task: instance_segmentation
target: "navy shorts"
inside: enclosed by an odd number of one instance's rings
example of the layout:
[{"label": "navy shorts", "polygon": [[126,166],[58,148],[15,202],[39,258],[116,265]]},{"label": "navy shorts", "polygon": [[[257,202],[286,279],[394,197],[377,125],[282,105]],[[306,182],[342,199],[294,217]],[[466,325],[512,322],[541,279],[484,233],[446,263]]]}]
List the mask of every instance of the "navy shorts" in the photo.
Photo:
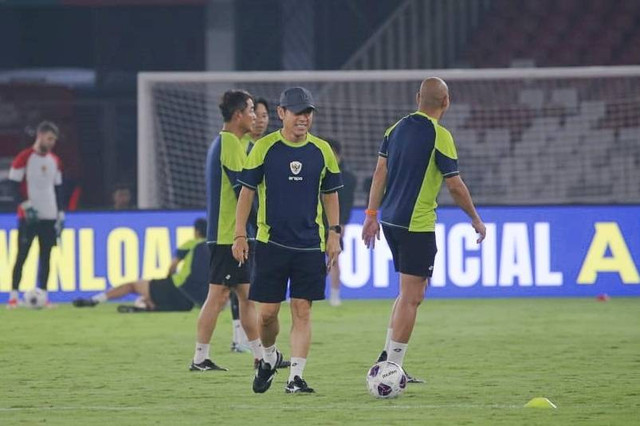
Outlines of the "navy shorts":
[{"label": "navy shorts", "polygon": [[311,301],[325,299],[326,270],[325,253],[318,250],[298,250],[285,248],[274,244],[268,244],[256,242],[253,266],[253,278],[250,288],[249,299],[259,302],[268,303],[279,303],[286,299],[287,286],[289,282],[289,297],[303,299]]},{"label": "navy shorts", "polygon": [[382,225],[383,231],[392,255],[395,269],[395,271],[405,274],[422,277],[432,277],[434,265],[434,261],[437,250],[435,232],[412,232],[404,228]]},{"label": "navy shorts", "polygon": [[156,306],[156,311],[190,311],[195,304],[185,296],[174,284],[171,278],[164,278],[166,279],[151,280],[149,284],[149,289],[151,300]]},{"label": "navy shorts", "polygon": [[233,257],[232,250],[232,245],[227,245],[209,244],[210,254],[210,270],[209,283],[218,285],[233,286],[240,284],[248,284],[250,281],[250,264],[251,258],[240,266],[237,260]]}]

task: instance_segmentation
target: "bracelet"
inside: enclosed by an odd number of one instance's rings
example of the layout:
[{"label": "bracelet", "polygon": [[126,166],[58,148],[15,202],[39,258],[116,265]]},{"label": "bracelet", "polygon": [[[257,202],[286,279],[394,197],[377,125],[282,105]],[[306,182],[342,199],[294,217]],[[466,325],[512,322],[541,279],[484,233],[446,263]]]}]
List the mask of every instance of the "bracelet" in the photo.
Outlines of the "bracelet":
[{"label": "bracelet", "polygon": [[245,235],[238,235],[240,236],[235,236],[234,239],[234,241],[238,239],[239,238],[243,238],[247,239],[247,236]]},{"label": "bracelet", "polygon": [[368,216],[372,217],[376,217],[378,211],[373,209],[366,209],[365,211],[365,215]]}]

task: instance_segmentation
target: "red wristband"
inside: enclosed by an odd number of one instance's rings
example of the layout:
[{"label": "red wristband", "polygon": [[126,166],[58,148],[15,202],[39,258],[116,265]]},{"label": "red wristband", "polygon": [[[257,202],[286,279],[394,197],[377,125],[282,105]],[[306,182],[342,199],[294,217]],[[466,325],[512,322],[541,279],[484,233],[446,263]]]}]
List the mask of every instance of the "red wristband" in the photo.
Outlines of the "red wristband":
[{"label": "red wristband", "polygon": [[365,211],[365,215],[368,216],[373,217],[377,217],[377,210],[371,209],[366,209]]}]

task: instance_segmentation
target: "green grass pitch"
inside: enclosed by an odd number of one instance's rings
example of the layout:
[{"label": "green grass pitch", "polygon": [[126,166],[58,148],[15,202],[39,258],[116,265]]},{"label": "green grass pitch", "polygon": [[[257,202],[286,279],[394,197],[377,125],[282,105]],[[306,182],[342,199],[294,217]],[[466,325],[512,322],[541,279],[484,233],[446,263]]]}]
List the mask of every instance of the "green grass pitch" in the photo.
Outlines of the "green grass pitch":
[{"label": "green grass pitch", "polygon": [[[0,310],[0,425],[27,424],[67,425],[76,424],[150,425],[259,424],[349,425],[353,424],[504,425],[538,424],[621,425],[640,424],[640,299],[622,298],[603,303],[590,299],[428,300],[422,305],[405,362],[408,372],[428,381],[423,385],[410,385],[404,395],[394,400],[376,400],[366,393],[365,376],[383,344],[391,301],[346,301],[340,308],[331,308],[324,302],[314,305],[313,344],[304,377],[318,393],[314,395],[290,395],[283,393],[288,370],[279,373],[267,394],[252,394],[252,356],[229,353],[231,329],[229,310],[223,312],[212,342],[213,359],[231,371],[196,373],[186,370],[193,352],[196,312],[159,314],[117,314],[113,303],[90,309],[75,309],[66,304],[50,310]],[[288,358],[289,310],[285,303],[281,312],[280,347]],[[557,409],[522,408],[527,401],[542,395],[557,404]]]}]

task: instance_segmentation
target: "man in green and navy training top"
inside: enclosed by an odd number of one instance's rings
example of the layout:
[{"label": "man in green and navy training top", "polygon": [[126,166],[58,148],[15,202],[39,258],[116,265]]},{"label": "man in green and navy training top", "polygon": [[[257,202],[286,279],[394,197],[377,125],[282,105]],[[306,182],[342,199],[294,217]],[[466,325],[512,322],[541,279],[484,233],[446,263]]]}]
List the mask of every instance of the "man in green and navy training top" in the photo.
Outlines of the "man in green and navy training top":
[{"label": "man in green and navy training top", "polygon": [[256,141],[262,137],[267,131],[269,123],[269,104],[267,100],[257,96],[254,100],[254,106],[256,117],[252,130],[244,135],[240,140],[244,150],[248,155]]},{"label": "man in green and navy training top", "polygon": [[325,252],[325,237],[320,198],[320,194],[333,193],[343,186],[336,159],[327,142],[309,134],[305,142],[299,143],[288,141],[279,130],[259,140],[253,149],[257,153],[250,155],[240,181],[245,187],[258,191],[259,205],[265,208],[259,208],[257,241],[295,250],[301,250]]},{"label": "man in green and navy training top", "polygon": [[[315,108],[311,92],[301,87],[286,89],[281,95],[277,113],[283,124],[283,128],[256,141],[239,180],[243,186],[238,203],[235,240],[233,250],[236,260],[243,262],[248,259],[248,246],[244,237],[245,225],[257,190],[259,199],[257,243],[255,247],[253,277],[249,298],[260,303],[260,336],[264,346],[264,356],[257,369],[253,384],[253,392],[262,393],[269,389],[281,356],[275,345],[278,332],[278,313],[289,283],[292,317],[291,348],[291,371],[285,391],[289,393],[309,393],[313,391],[302,377],[310,344],[311,329],[310,316],[312,301],[324,299],[326,275],[325,250],[329,259],[329,266],[336,260],[340,250],[339,204],[337,190],[342,187],[341,177],[335,156],[327,142],[308,133],[312,124]],[[323,221],[323,205],[326,210],[330,230],[326,242]]]},{"label": "man in green and navy training top", "polygon": [[[209,252],[205,239],[207,223],[203,217],[195,221],[195,238],[188,241],[178,248],[170,266],[168,277],[160,279],[149,280],[141,280],[117,286],[106,292],[100,293],[89,299],[78,298],[73,301],[73,305],[77,307],[93,307],[99,303],[123,297],[128,294],[139,294],[143,299],[146,307],[138,310],[161,311],[190,311],[194,305],[201,306],[206,299],[208,288],[208,274]],[[182,263],[181,269],[177,272],[177,266]],[[126,309],[122,311],[129,311],[135,309]]]},{"label": "man in green and navy training top", "polygon": [[246,152],[239,140],[243,135],[251,130],[255,120],[254,103],[252,96],[244,90],[229,90],[223,94],[219,107],[224,121],[223,129],[212,143],[207,153],[205,174],[206,185],[208,222],[207,241],[211,251],[209,289],[207,299],[201,310],[197,323],[197,338],[194,356],[190,367],[190,371],[227,370],[213,363],[209,356],[209,345],[220,312],[226,304],[232,286],[237,294],[240,307],[240,320],[249,340],[249,345],[254,354],[254,358],[260,358],[262,353],[260,341],[258,337],[256,313],[253,303],[248,300],[249,284],[249,269],[247,265],[241,265],[233,258],[231,247],[234,237],[237,196],[240,189],[238,178],[246,159]]},{"label": "man in green and navy training top", "polygon": [[[257,96],[254,100],[254,110],[256,117],[251,131],[244,134],[240,142],[247,156],[253,147],[255,141],[261,138],[267,130],[269,122],[269,103],[263,98]],[[239,303],[235,291],[231,291],[229,302],[232,317],[233,329],[231,348],[232,352],[240,353],[250,351],[248,344],[248,340],[241,325],[239,313]],[[255,240],[256,228],[256,223],[255,212],[257,212],[257,198],[254,204],[254,208],[247,227],[247,234],[250,241]]]},{"label": "man in green and navy training top", "polygon": [[[438,123],[450,105],[448,87],[443,80],[433,77],[424,80],[417,95],[418,111],[403,118],[386,131],[380,148],[378,162],[373,178],[362,236],[367,247],[373,247],[379,235],[380,226],[377,219],[377,208],[383,209],[380,221],[393,258],[395,270],[400,273],[400,283],[399,294],[393,306],[385,347],[379,357],[379,361],[388,360],[402,366],[409,339],[414,326],[418,307],[423,299],[428,280],[432,276],[435,256],[437,251],[435,235],[436,209],[436,198],[444,179],[453,199],[471,217],[471,224],[479,235],[478,244],[485,238],[485,226],[477,213],[467,187],[459,176],[456,148],[451,134]],[[409,382],[419,381],[410,377]]]}]

